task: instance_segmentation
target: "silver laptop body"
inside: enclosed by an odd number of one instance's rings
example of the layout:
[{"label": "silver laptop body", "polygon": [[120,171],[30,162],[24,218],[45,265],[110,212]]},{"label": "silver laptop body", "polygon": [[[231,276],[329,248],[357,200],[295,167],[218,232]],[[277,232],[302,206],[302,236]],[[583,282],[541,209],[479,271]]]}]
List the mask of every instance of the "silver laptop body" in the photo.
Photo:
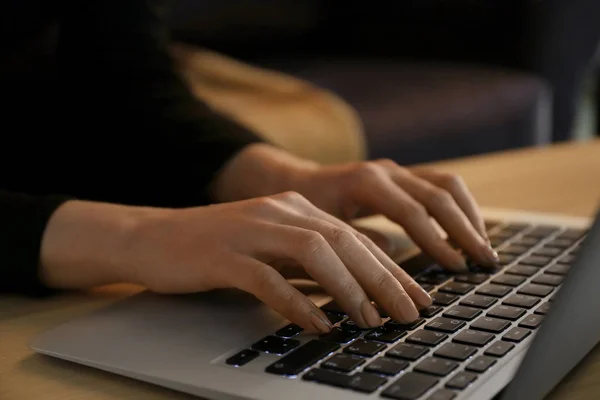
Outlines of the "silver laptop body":
[{"label": "silver laptop body", "polygon": [[[335,343],[326,354],[314,341],[324,341],[317,337],[300,333],[291,337],[293,349],[284,355],[264,353],[264,339],[290,324],[248,294],[232,291],[223,291],[181,296],[162,296],[145,292],[47,331],[33,340],[31,347],[38,352],[209,399],[300,400],[312,399],[351,400],[382,399],[491,399],[497,396],[512,400],[543,398],[600,340],[600,318],[598,314],[600,271],[600,222],[598,218],[588,233],[582,248],[581,241],[573,240],[571,245],[535,274],[524,276],[524,283],[510,288],[511,292],[498,298],[493,306],[483,308],[476,318],[467,321],[459,331],[448,333],[439,345],[411,345],[425,348],[426,353],[413,361],[407,360],[396,347],[408,343],[415,333],[422,330],[485,285],[552,241],[560,245],[559,234],[589,227],[591,220],[498,210],[483,210],[486,218],[506,223],[531,224],[498,247],[499,251],[525,238],[527,232],[539,225],[551,225],[561,227],[511,262],[485,282],[474,284],[472,290],[431,317],[393,342],[381,343],[376,355],[363,357],[349,354],[369,332],[360,332],[351,343]],[[508,325],[484,345],[472,346],[475,352],[463,361],[435,355],[445,344],[448,351],[461,332],[512,296],[551,268],[555,272],[560,261],[577,249],[577,255],[564,282],[553,287],[552,293],[542,297],[515,320],[506,319]],[[362,358],[352,372],[336,374],[328,360],[338,354],[343,358]],[[394,359],[392,366],[403,367],[401,371],[391,375],[366,372],[378,358]],[[311,351],[322,356],[291,377],[279,375],[276,371],[287,370],[291,362],[303,364]],[[392,235],[401,231],[384,219],[375,218],[364,223]],[[514,346],[503,356],[487,356],[497,341]],[[544,317],[541,327],[530,329],[519,327],[526,318],[535,315]],[[233,361],[243,350],[249,350],[251,360],[239,367]],[[524,339],[514,342],[503,339],[508,334],[520,336],[519,330],[532,331]],[[319,293],[310,297],[320,306],[329,303],[330,299]],[[494,361],[486,370],[477,372],[477,361]],[[546,315],[535,313],[545,302],[552,306]],[[431,357],[444,364],[432,375]],[[448,283],[431,284],[433,293]],[[501,224],[492,230],[500,236],[505,225]],[[414,372],[424,369],[430,372]]]}]

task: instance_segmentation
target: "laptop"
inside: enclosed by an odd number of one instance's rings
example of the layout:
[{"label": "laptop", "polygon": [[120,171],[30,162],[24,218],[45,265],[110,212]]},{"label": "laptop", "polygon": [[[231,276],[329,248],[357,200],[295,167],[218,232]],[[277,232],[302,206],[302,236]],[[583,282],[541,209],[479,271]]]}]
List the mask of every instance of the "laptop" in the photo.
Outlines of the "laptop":
[{"label": "laptop", "polygon": [[[425,255],[408,252],[401,264],[432,295],[434,302],[414,324],[402,325],[385,317],[382,328],[360,330],[333,301],[306,282],[305,289],[335,324],[335,328],[326,335],[308,335],[246,293],[226,290],[190,295],[167,296],[145,292],[52,329],[34,339],[30,346],[37,352],[209,399],[296,400],[316,399],[345,400],[387,399],[412,400],[489,399],[534,400],[543,398],[600,341],[600,319],[597,312],[600,275],[600,217],[592,224],[592,220],[498,210],[484,210],[490,238],[500,257],[502,267],[494,271],[472,268],[472,272],[456,275],[445,272]],[[401,229],[382,218],[371,218],[360,223],[401,239]]]}]

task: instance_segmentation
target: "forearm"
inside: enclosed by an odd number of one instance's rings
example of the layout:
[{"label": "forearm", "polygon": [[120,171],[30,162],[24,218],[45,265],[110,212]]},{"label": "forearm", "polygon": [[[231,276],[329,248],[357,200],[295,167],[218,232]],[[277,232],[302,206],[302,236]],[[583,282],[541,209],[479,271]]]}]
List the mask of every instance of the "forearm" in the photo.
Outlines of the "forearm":
[{"label": "forearm", "polygon": [[65,203],[56,210],[49,220],[42,238],[40,256],[40,280],[46,286],[57,289],[77,289],[121,282],[135,282],[135,271],[129,268],[127,257],[138,224],[145,215],[152,213],[156,209],[72,200]]}]

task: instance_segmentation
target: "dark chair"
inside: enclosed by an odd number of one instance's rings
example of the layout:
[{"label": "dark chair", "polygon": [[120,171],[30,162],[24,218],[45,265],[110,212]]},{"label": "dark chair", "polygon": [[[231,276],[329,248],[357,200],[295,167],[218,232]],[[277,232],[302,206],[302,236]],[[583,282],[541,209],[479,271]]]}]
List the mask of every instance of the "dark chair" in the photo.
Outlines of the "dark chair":
[{"label": "dark chair", "polygon": [[470,65],[411,62],[387,55],[344,51],[351,42],[337,45],[331,42],[335,37],[330,28],[323,30],[323,19],[327,17],[327,11],[322,2],[271,0],[258,3],[240,0],[229,0],[217,2],[186,0],[177,2],[170,21],[176,38],[231,55],[245,61],[289,73],[336,92],[356,108],[364,123],[370,158],[391,158],[403,164],[409,164],[543,144],[550,142],[551,95],[544,82],[532,75],[501,68],[492,69]]}]

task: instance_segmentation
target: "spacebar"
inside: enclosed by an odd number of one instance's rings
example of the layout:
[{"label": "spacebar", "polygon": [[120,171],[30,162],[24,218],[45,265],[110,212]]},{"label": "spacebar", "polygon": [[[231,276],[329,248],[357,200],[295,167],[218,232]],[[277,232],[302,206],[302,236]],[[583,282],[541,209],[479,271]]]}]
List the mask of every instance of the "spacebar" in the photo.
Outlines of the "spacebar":
[{"label": "spacebar", "polygon": [[339,344],[316,340],[311,340],[291,353],[283,357],[266,368],[266,372],[279,375],[284,375],[293,376],[298,374],[339,348]]}]

